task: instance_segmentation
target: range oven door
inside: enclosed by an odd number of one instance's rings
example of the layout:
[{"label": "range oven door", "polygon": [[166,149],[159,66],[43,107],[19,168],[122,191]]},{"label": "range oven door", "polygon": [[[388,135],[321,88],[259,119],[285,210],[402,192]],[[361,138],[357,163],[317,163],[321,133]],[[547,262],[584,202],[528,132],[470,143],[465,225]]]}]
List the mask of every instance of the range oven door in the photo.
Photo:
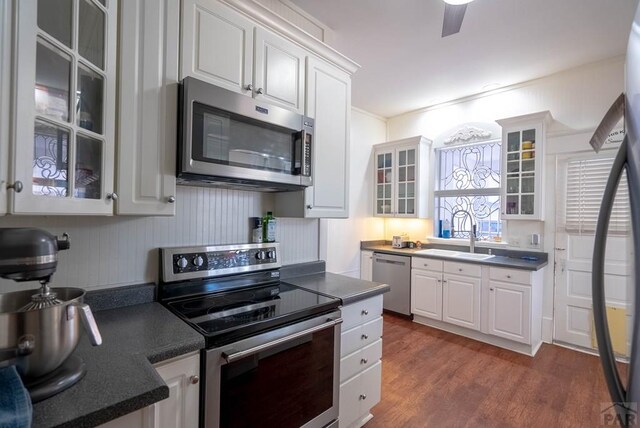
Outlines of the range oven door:
[{"label": "range oven door", "polygon": [[339,370],[341,321],[339,310],[300,322],[227,345],[206,351],[205,383],[203,391],[203,425],[207,428],[265,427],[292,428],[319,428],[327,426],[338,419]]},{"label": "range oven door", "polygon": [[208,180],[260,182],[302,187],[311,185],[311,162],[314,120],[282,108],[262,103],[248,96],[240,94],[189,77],[184,79],[181,88],[182,111],[181,116],[181,136],[179,154],[179,178]]}]

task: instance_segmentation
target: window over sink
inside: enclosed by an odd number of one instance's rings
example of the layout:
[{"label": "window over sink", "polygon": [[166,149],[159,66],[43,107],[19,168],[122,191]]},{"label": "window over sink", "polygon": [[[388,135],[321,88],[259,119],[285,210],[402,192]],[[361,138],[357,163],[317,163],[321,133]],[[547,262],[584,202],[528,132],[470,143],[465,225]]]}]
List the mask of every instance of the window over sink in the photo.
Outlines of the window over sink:
[{"label": "window over sink", "polygon": [[[442,148],[436,150],[438,166],[435,190],[435,234],[438,234],[438,220],[449,220],[455,233],[455,237],[468,238],[473,223],[477,225],[477,238],[492,239],[497,236],[501,236],[502,226],[500,218],[501,196],[500,182],[501,170],[501,144],[500,140]],[[468,212],[470,216],[463,212]]]}]

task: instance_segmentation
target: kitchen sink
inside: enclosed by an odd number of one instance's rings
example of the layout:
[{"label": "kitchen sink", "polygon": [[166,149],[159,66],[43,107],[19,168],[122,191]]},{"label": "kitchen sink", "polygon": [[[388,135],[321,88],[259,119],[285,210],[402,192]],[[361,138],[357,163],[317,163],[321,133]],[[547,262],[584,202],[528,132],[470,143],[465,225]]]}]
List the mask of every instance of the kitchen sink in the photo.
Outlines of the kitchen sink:
[{"label": "kitchen sink", "polygon": [[428,249],[417,251],[413,254],[426,255],[457,258],[461,259],[474,260],[486,260],[496,256],[493,255],[476,253],[471,253],[439,249]]},{"label": "kitchen sink", "polygon": [[461,253],[457,251],[438,249],[428,249],[424,250],[417,251],[413,254],[425,255],[440,256],[451,257],[455,257],[463,253]]},{"label": "kitchen sink", "polygon": [[454,257],[462,259],[479,260],[486,260],[495,257],[494,255],[475,253],[458,253],[458,254],[454,256]]}]

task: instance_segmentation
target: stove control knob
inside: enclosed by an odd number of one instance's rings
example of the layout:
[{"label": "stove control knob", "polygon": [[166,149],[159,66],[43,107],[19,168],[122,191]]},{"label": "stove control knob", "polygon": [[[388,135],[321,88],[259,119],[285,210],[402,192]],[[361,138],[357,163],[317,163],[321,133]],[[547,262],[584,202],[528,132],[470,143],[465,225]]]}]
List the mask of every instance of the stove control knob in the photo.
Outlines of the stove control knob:
[{"label": "stove control knob", "polygon": [[274,259],[275,257],[275,251],[268,251],[267,254],[267,258],[270,259]]},{"label": "stove control knob", "polygon": [[198,255],[197,256],[193,258],[192,262],[194,266],[199,267],[200,267],[204,264],[204,260],[202,256]]},{"label": "stove control knob", "polygon": [[264,251],[258,251],[255,256],[257,260],[264,260],[266,255]]},{"label": "stove control knob", "polygon": [[187,267],[188,263],[187,259],[183,256],[179,256],[177,260],[176,261],[176,265],[181,269],[183,269]]}]

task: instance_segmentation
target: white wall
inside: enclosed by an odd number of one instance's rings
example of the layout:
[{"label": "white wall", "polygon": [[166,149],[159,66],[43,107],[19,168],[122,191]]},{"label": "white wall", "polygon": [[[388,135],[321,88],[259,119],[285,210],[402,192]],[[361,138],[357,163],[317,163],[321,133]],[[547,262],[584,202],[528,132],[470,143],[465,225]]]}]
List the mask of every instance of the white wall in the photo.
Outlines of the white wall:
[{"label": "white wall", "polygon": [[[220,189],[178,186],[175,217],[80,217],[76,216],[36,217],[7,216],[0,218],[0,227],[39,227],[55,234],[70,233],[71,250],[60,252],[58,269],[53,278],[53,285],[89,288],[114,286],[157,281],[159,276],[159,262],[158,247],[242,243],[250,242],[250,228],[249,217],[260,216],[273,208],[273,195],[265,193]],[[282,262],[287,264],[318,260],[318,220],[279,218],[276,238],[281,244]],[[20,289],[26,286],[36,287],[37,283],[19,284],[9,280],[0,280],[0,293]]]},{"label": "white wall", "polygon": [[386,120],[358,109],[352,109],[350,141],[350,161],[349,194],[350,214],[348,219],[339,219],[321,220],[321,228],[326,234],[326,271],[348,275],[354,277],[359,277],[360,267],[360,240],[367,240],[384,239],[384,223],[383,219],[372,217],[373,207],[373,187],[371,181],[373,165],[372,146],[386,141]]},{"label": "white wall", "polygon": [[589,137],[611,104],[624,89],[624,58],[621,57],[573,69],[501,90],[447,104],[405,114],[388,120],[388,133],[391,140],[422,134],[434,140],[434,148],[439,145],[438,137],[448,130],[465,123],[475,122],[490,123],[496,120],[540,111],[549,110],[555,119],[547,139],[545,166],[547,173],[545,179],[545,222],[511,221],[506,225],[505,239],[519,242],[519,247],[526,248],[528,236],[532,233],[542,233],[543,250],[549,253],[550,262],[545,274],[543,304],[543,336],[548,342],[552,335],[553,319],[555,212],[555,167],[557,153],[590,152]]}]

